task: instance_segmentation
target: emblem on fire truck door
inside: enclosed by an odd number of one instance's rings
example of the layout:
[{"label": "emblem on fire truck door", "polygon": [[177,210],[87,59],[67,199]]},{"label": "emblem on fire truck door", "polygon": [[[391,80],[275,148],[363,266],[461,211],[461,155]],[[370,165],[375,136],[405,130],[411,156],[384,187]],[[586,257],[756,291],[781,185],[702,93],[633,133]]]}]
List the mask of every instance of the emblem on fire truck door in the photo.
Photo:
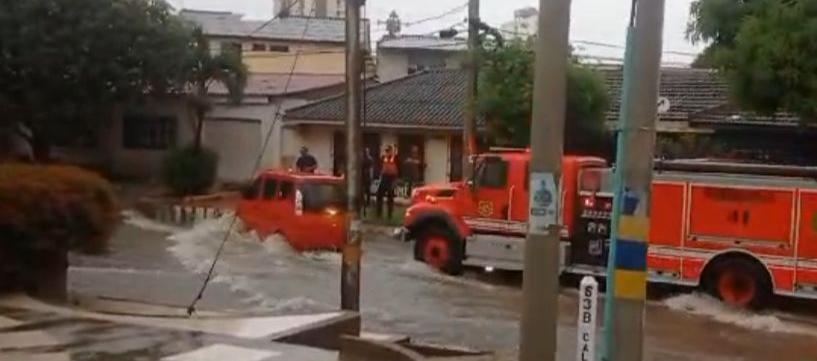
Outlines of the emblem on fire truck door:
[{"label": "emblem on fire truck door", "polygon": [[489,201],[480,201],[478,204],[477,210],[480,216],[485,217],[487,217],[486,218],[491,216],[493,212],[493,203]]}]

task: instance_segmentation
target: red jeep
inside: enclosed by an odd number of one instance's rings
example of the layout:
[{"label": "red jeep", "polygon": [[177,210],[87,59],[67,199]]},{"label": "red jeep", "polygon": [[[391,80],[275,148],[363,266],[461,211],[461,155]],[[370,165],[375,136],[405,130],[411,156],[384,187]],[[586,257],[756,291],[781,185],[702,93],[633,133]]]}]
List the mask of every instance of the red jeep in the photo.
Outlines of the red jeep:
[{"label": "red jeep", "polygon": [[339,250],[344,246],[346,234],[344,205],[343,178],[327,175],[295,172],[279,170],[268,170],[259,174],[250,186],[243,190],[242,199],[237,206],[237,214],[247,227],[254,230],[263,238],[273,234],[279,234],[295,249],[301,251],[323,249]]}]

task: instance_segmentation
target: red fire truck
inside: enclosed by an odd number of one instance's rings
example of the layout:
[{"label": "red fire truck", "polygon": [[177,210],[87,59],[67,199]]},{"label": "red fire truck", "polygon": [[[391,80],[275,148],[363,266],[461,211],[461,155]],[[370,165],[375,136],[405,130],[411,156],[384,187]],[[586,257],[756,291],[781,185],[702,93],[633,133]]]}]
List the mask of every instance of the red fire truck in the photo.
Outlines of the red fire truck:
[{"label": "red fire truck", "polygon": [[[745,307],[760,307],[773,294],[817,299],[817,182],[814,177],[817,170],[809,168],[689,161],[657,162],[652,191],[648,262],[649,281],[700,287],[730,304]],[[414,257],[447,273],[458,274],[465,265],[487,269],[522,270],[528,206],[528,150],[493,150],[476,158],[474,179],[463,182],[423,187],[414,191],[404,219],[403,237],[415,241]],[[603,276],[606,268],[612,206],[612,170],[603,159],[583,156],[565,156],[562,163],[559,220],[562,227],[561,259],[563,272]]]}]

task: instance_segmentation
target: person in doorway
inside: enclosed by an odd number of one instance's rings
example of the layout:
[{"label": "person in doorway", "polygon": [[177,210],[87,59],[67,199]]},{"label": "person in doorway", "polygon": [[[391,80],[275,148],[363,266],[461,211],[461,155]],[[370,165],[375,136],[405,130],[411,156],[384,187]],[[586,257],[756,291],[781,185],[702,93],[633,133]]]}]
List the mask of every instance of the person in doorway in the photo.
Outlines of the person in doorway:
[{"label": "person in doorway", "polygon": [[314,173],[318,166],[316,158],[310,154],[308,148],[304,146],[300,151],[300,155],[296,162],[296,168],[298,172],[310,173]]},{"label": "person in doorway", "polygon": [[362,203],[362,212],[365,217],[367,208],[370,206],[371,200],[371,187],[374,176],[374,160],[370,148],[366,147],[364,150],[363,156],[361,161],[362,169],[361,175],[362,187],[361,192],[363,196]]},{"label": "person in doorway", "polygon": [[403,176],[407,186],[407,192],[406,194],[410,196],[413,188],[420,182],[423,169],[423,167],[418,146],[415,145],[411,147],[410,153],[403,163]]},{"label": "person in doorway", "polygon": [[385,149],[384,153],[380,158],[381,165],[380,180],[376,198],[376,214],[379,218],[382,217],[383,199],[384,195],[387,199],[387,213],[388,219],[392,218],[394,206],[394,184],[398,175],[398,167],[397,158],[391,145],[388,145]]}]

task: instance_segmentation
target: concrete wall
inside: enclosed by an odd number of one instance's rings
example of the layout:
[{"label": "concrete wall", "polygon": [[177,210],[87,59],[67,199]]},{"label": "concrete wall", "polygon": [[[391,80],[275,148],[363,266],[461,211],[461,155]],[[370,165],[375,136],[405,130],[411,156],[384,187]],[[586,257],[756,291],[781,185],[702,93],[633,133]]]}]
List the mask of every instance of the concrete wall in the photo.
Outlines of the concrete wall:
[{"label": "concrete wall", "polygon": [[409,68],[417,66],[419,64],[443,64],[446,69],[457,69],[462,68],[465,52],[453,52],[428,50],[394,49],[378,49],[377,56],[377,75],[379,80],[383,82],[405,77],[408,73]]},{"label": "concrete wall", "polygon": [[409,63],[407,54],[390,50],[382,49],[378,49],[377,58],[377,73],[378,79],[382,82],[390,81],[396,79],[406,76],[408,72]]},{"label": "concrete wall", "polygon": [[[157,179],[160,173],[161,163],[167,149],[130,149],[123,146],[123,116],[125,112],[124,107],[119,107],[114,112],[113,120],[105,143],[99,147],[110,153],[110,170],[115,174],[120,176]],[[157,101],[149,101],[142,105],[130,107],[135,110],[158,116],[175,116],[177,121],[175,146],[179,147],[192,143],[194,136],[194,129],[190,112],[184,102],[176,98]]]},{"label": "concrete wall", "polygon": [[426,164],[425,175],[425,179],[426,183],[440,183],[448,181],[449,157],[449,141],[447,136],[430,136],[426,138],[425,147],[425,160]]},{"label": "concrete wall", "polygon": [[[345,74],[345,57],[343,44],[301,44],[273,43],[279,45],[289,45],[289,52],[251,51],[252,42],[246,42],[244,46],[243,61],[251,72],[266,73],[289,73],[295,61],[297,52],[302,52],[302,56],[297,56],[297,63],[295,67],[295,73],[312,74]],[[272,44],[270,41],[265,43]]]},{"label": "concrete wall", "polygon": [[285,167],[294,167],[294,163],[298,156],[300,148],[304,146],[308,147],[310,152],[316,159],[318,163],[318,170],[322,172],[331,173],[333,165],[333,134],[335,128],[323,126],[299,126],[283,128],[282,139],[283,146],[282,157],[288,164],[281,164]]}]

